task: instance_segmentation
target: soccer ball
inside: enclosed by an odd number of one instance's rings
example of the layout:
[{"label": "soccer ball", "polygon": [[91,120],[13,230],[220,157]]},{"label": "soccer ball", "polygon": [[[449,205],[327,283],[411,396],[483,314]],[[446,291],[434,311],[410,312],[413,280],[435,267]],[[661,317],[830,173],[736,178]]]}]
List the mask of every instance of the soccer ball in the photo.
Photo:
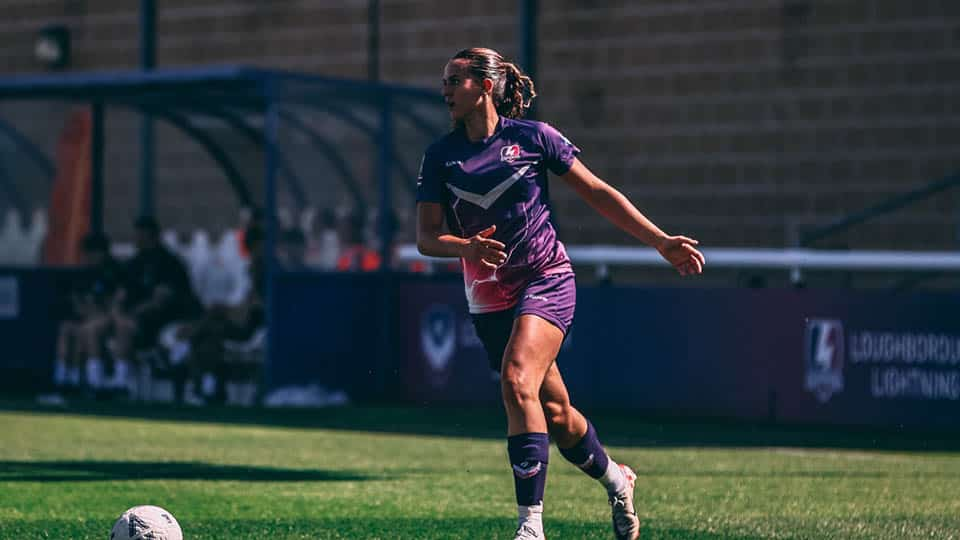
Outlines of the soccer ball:
[{"label": "soccer ball", "polygon": [[183,536],[180,526],[171,513],[157,506],[144,505],[131,508],[123,513],[116,522],[111,531],[110,540],[182,540]]}]

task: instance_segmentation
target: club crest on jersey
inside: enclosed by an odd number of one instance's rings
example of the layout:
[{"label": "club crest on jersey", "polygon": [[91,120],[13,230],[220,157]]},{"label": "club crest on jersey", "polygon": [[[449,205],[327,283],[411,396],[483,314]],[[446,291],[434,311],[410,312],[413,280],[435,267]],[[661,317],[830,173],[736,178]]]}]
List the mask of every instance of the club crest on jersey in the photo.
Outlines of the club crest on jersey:
[{"label": "club crest on jersey", "polygon": [[500,157],[501,161],[509,163],[513,162],[520,157],[520,147],[517,143],[513,145],[502,146],[500,153]]}]

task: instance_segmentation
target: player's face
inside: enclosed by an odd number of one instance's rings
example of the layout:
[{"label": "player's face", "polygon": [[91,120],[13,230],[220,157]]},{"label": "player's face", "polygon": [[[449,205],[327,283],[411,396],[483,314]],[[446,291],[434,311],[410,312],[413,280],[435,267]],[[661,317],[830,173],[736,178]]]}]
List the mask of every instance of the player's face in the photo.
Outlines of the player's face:
[{"label": "player's face", "polygon": [[465,59],[454,59],[447,63],[444,69],[442,83],[442,94],[447,106],[452,120],[457,121],[463,120],[468,115],[480,109],[484,92],[482,83],[470,75],[468,68],[469,61]]}]

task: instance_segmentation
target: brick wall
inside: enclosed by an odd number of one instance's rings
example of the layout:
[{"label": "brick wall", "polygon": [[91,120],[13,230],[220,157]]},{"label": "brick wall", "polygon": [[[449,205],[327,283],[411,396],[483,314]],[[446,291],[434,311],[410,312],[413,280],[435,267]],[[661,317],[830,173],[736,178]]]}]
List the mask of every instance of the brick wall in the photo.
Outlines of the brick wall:
[{"label": "brick wall", "polygon": [[[929,0],[786,0],[647,0],[541,0],[539,34],[539,112],[583,149],[582,159],[600,176],[619,187],[668,230],[688,233],[713,246],[783,246],[803,231],[960,170],[960,3]],[[245,63],[348,77],[366,77],[367,1],[168,0],[159,3],[158,64]],[[384,80],[436,87],[444,61],[458,48],[473,45],[493,46],[512,58],[518,54],[519,18],[516,1],[382,0],[381,72]],[[31,57],[32,32],[50,22],[62,22],[74,30],[74,69],[132,68],[137,65],[138,3],[125,0],[0,0],[0,75],[38,71]],[[160,213],[173,221],[199,220],[209,227],[226,225],[235,209],[217,171],[181,139],[161,135],[159,181],[164,187]],[[958,193],[947,192],[826,242],[860,248],[905,249],[949,249],[957,245]],[[569,243],[621,243],[629,240],[590,211],[559,181],[553,191],[562,235]],[[136,118],[126,119],[130,135],[110,147],[115,157],[108,186],[116,195],[111,203],[114,227],[134,213],[135,193],[128,187],[136,172]],[[202,195],[188,200],[177,196],[187,187]],[[204,196],[206,212],[192,207]]]}]

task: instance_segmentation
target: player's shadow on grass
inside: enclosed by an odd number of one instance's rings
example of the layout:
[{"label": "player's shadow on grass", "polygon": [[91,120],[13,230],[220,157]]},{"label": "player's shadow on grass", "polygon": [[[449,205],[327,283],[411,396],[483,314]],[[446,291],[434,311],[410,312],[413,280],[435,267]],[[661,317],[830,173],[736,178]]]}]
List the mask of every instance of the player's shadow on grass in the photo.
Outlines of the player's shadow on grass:
[{"label": "player's shadow on grass", "polygon": [[275,482],[312,481],[327,482],[372,480],[374,476],[338,471],[311,469],[291,469],[238,465],[221,465],[199,462],[147,462],[125,461],[0,461],[0,482],[27,482],[150,480],[179,480],[256,481]]}]

